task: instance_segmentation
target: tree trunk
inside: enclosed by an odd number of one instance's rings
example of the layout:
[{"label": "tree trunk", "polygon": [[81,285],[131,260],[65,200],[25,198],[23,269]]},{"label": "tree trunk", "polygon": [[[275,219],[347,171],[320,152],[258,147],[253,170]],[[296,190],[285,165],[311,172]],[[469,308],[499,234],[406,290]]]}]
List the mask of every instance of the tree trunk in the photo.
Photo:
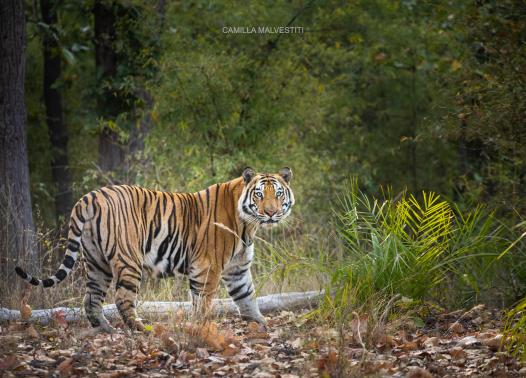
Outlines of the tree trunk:
[{"label": "tree trunk", "polygon": [[68,139],[68,132],[64,120],[61,90],[55,86],[61,75],[61,58],[58,41],[51,31],[55,30],[57,21],[56,6],[52,0],[41,0],[42,21],[49,26],[48,30],[44,31],[43,42],[44,74],[44,100],[46,108],[46,118],[52,149],[52,175],[56,188],[55,199],[55,209],[57,217],[62,216],[69,217],[72,203],[71,180],[68,163],[68,155],[67,151]]},{"label": "tree trunk", "polygon": [[25,256],[27,251],[34,259],[35,255],[27,248],[32,237],[33,223],[30,190],[27,148],[26,121],[26,113],[24,93],[25,67],[25,26],[24,1],[16,0],[1,0],[0,5],[0,50],[2,55],[0,59],[0,218],[0,252],[2,271],[0,275],[6,279],[14,261]]},{"label": "tree trunk", "polygon": [[118,133],[108,126],[108,121],[114,121],[120,113],[120,100],[113,90],[113,84],[117,71],[117,54],[114,48],[114,44],[116,37],[115,23],[116,23],[116,5],[103,0],[96,0],[93,8],[95,40],[95,58],[97,74],[99,81],[99,87],[102,93],[98,97],[97,102],[98,114],[104,123],[103,128],[99,136],[99,163],[100,169],[104,172],[111,172],[120,170],[124,162],[124,150],[119,137]]},{"label": "tree trunk", "polygon": [[[269,295],[257,298],[258,306],[261,312],[264,314],[277,311],[316,307],[323,298],[324,293],[319,291],[310,291],[306,292],[293,292]],[[140,315],[148,317],[170,316],[180,310],[190,313],[193,305],[189,302],[140,302],[138,305],[138,311]],[[60,307],[60,308],[37,310],[32,311],[29,322],[38,322],[41,324],[47,324],[51,322],[54,313],[61,312],[64,314],[66,321],[70,322],[79,321],[84,317],[80,308],[72,308]],[[216,314],[220,315],[233,314],[238,313],[237,307],[231,299],[214,299],[213,304],[213,309]],[[4,308],[0,308],[0,321],[10,321],[21,320],[21,316],[20,311]],[[103,306],[103,312],[106,318],[110,320],[120,319],[119,312],[114,304]]]}]

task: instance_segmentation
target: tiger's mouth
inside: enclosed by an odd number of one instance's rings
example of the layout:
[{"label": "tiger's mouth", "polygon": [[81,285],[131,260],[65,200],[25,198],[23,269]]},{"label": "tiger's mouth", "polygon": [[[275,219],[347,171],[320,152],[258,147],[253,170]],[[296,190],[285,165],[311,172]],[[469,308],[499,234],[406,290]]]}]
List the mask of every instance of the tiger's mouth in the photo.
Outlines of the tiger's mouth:
[{"label": "tiger's mouth", "polygon": [[279,222],[280,224],[280,219],[276,220],[270,219],[266,220],[261,220],[259,224],[266,228],[271,228],[277,226]]}]

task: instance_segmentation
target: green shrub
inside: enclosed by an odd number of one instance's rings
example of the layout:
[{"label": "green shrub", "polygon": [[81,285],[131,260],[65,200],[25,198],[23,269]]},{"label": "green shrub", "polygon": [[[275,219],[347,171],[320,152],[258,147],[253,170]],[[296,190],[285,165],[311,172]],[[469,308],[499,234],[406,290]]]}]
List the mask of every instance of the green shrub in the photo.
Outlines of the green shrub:
[{"label": "green shrub", "polygon": [[349,306],[361,306],[374,297],[388,298],[398,294],[414,299],[430,299],[449,305],[457,305],[478,299],[482,290],[493,285],[494,261],[509,243],[504,235],[505,230],[493,215],[479,206],[465,214],[433,192],[423,192],[420,198],[403,192],[395,198],[388,192],[383,199],[371,198],[362,193],[358,188],[357,182],[353,180],[347,193],[342,197],[340,209],[336,211],[338,222],[338,232],[344,243],[343,251],[340,261],[334,263],[330,288],[332,295],[327,297],[325,307],[333,309],[339,314]]},{"label": "green shrub", "polygon": [[526,362],[526,296],[517,305],[507,312],[505,319],[506,320],[504,330],[506,347],[509,353],[510,353]]}]

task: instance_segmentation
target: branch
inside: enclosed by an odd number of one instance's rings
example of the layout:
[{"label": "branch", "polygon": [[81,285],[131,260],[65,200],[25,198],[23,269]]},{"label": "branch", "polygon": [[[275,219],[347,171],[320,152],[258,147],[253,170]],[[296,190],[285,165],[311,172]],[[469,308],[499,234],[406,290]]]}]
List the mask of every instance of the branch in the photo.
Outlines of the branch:
[{"label": "branch", "polygon": [[[288,310],[316,306],[324,292],[314,291],[308,292],[294,292],[269,295],[257,298],[259,308],[262,313],[267,313],[279,310]],[[148,302],[140,302],[137,308],[140,315],[146,317],[151,317],[167,315],[174,313],[180,310],[190,313],[192,308],[191,302]],[[28,322],[37,322],[44,325],[50,323],[55,313],[63,312],[65,316],[65,320],[69,322],[75,322],[84,318],[84,313],[78,308],[59,307],[50,309],[33,310]],[[218,315],[233,314],[238,314],[237,307],[231,299],[215,299],[213,302],[214,310]],[[21,320],[20,311],[4,308],[0,308],[0,321],[12,321]],[[121,318],[114,303],[103,307],[103,313],[108,320],[117,319]]]}]

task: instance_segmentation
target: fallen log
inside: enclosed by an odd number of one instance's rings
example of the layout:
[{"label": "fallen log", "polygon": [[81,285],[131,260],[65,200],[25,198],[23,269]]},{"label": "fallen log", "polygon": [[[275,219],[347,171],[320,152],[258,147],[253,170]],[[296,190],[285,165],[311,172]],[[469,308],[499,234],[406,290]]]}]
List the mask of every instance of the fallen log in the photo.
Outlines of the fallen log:
[{"label": "fallen log", "polygon": [[[294,292],[275,294],[259,297],[257,299],[260,310],[263,314],[275,311],[312,307],[316,306],[324,292],[314,291],[308,292]],[[189,313],[192,307],[191,302],[156,302],[146,301],[144,302],[139,302],[137,307],[139,316],[146,318],[160,316],[167,316],[175,313],[181,310]],[[33,310],[28,322],[37,322],[44,325],[49,323],[54,317],[54,313],[58,313],[68,322],[77,322],[84,318],[84,314],[81,308],[61,307],[56,308]],[[215,299],[213,302],[213,310],[217,315],[237,314],[238,311],[232,299]],[[21,315],[19,310],[13,310],[5,308],[0,308],[0,321],[4,321],[21,320]],[[103,312],[108,320],[113,320],[121,318],[115,304],[110,304],[103,307]]]}]

